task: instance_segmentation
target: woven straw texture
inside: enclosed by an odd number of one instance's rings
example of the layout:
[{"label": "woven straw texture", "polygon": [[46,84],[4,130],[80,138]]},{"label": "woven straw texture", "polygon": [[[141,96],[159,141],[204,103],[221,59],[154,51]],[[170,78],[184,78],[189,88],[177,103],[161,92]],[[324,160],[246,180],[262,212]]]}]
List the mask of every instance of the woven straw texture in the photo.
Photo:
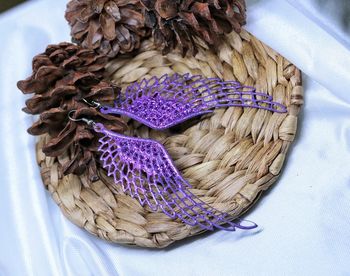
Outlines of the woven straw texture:
[{"label": "woven straw texture", "polygon": [[[133,121],[128,121],[129,129],[127,134],[157,140],[164,144],[174,160],[177,167],[193,187],[192,192],[205,202],[221,211],[230,213],[235,217],[240,216],[257,201],[260,195],[274,183],[279,175],[291,143],[294,139],[297,128],[297,116],[303,103],[303,91],[301,85],[301,73],[295,66],[246,31],[242,31],[240,35],[234,33],[228,34],[218,50],[214,52],[197,40],[199,51],[195,57],[182,57],[181,53],[174,52],[164,56],[156,50],[151,40],[144,42],[138,54],[134,56],[120,56],[107,66],[107,78],[123,87],[132,82],[156,75],[182,73],[200,74],[207,77],[218,77],[228,80],[237,80],[246,85],[250,85],[273,96],[274,100],[282,103],[288,107],[288,113],[280,114],[249,108],[245,109],[234,107],[216,110],[214,114],[181,127],[171,133],[154,131]],[[162,213],[154,213],[140,205],[138,201],[124,194],[121,188],[113,183],[112,179],[107,177],[102,168],[99,172],[102,179],[89,185],[85,175],[79,177],[74,175],[62,176],[58,167],[72,157],[69,151],[59,159],[47,157],[41,151],[42,143],[49,137],[41,137],[37,145],[37,157],[44,184],[66,217],[74,223],[101,238],[112,242],[154,248],[165,247],[176,241],[198,234],[201,230],[171,219]]]}]

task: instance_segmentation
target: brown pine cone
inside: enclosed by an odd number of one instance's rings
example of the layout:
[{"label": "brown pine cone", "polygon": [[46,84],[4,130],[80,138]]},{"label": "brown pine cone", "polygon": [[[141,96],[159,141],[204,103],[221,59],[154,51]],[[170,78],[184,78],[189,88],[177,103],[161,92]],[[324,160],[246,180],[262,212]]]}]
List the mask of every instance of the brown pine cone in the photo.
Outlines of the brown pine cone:
[{"label": "brown pine cone", "polygon": [[196,35],[201,38],[211,46],[217,46],[220,41],[220,36],[225,33],[230,33],[233,29],[237,32],[241,32],[241,26],[245,24],[246,18],[246,6],[244,0],[140,0],[145,8],[145,14],[146,26],[153,30],[153,35],[156,45],[162,49],[165,54],[177,45],[181,47],[184,55],[188,50],[194,54],[196,51],[193,40]]},{"label": "brown pine cone", "polygon": [[104,115],[83,102],[82,99],[93,100],[105,102],[115,99],[115,93],[119,93],[118,89],[103,81],[103,74],[108,58],[102,55],[97,55],[91,50],[84,49],[71,43],[63,43],[48,46],[45,52],[33,58],[33,73],[28,79],[18,82],[18,88],[25,94],[35,94],[26,101],[26,106],[23,110],[30,114],[40,114],[39,120],[28,129],[29,134],[36,135],[49,134],[52,138],[43,148],[43,152],[48,156],[58,157],[69,149],[73,149],[74,158],[70,163],[64,164],[62,170],[64,174],[74,173],[81,174],[87,170],[91,181],[98,179],[95,160],[97,149],[98,136],[88,125],[74,122],[68,119],[68,113],[75,109],[74,118],[84,117],[104,124],[112,130],[120,132],[126,129],[126,125],[122,120],[114,116]]},{"label": "brown pine cone", "polygon": [[68,3],[65,16],[71,27],[71,34],[73,41],[81,45],[86,48],[95,49],[99,53],[113,57],[120,53],[130,52],[140,47],[141,38],[147,35],[145,24],[144,16],[142,12],[142,6],[138,0],[72,0]]}]

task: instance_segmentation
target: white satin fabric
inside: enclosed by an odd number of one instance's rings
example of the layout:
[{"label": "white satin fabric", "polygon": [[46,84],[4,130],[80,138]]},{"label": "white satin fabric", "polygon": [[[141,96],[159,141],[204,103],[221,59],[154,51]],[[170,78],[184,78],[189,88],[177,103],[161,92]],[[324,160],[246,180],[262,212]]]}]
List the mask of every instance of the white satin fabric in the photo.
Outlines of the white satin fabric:
[{"label": "white satin fabric", "polygon": [[1,92],[0,115],[0,276],[33,275],[37,276],[58,275],[119,275],[123,276],[146,275],[201,275],[350,275],[350,267],[350,97],[348,91],[350,87],[350,48],[349,29],[341,23],[340,17],[349,0],[274,0],[248,1],[249,21],[247,29],[298,66],[304,71],[305,108],[300,117],[299,133],[280,179],[247,218],[259,223],[259,229],[250,233],[241,231],[231,233],[220,231],[188,240],[168,249],[160,250],[134,249],[108,243],[94,237],[70,223],[61,213],[42,185],[34,153],[35,138],[28,135],[26,131],[34,119],[21,112],[25,98],[16,88],[16,81],[27,77],[31,72],[31,60],[34,55],[43,51],[47,44],[69,40],[69,29],[63,17],[66,0],[30,1],[0,16],[0,88]]}]

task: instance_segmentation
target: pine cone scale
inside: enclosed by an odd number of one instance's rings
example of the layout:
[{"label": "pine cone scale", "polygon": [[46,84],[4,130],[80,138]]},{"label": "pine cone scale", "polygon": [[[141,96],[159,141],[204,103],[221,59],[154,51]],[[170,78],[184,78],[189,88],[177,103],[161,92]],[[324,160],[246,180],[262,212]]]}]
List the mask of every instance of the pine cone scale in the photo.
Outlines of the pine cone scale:
[{"label": "pine cone scale", "polygon": [[53,64],[49,57],[48,57],[45,55],[38,55],[33,59],[32,63],[32,67],[33,71],[37,71],[40,67],[45,66],[52,66]]},{"label": "pine cone scale", "polygon": [[149,11],[155,8],[155,4],[156,0],[141,0],[142,5]]},{"label": "pine cone scale", "polygon": [[209,21],[212,21],[212,18],[211,13],[209,9],[209,4],[207,3],[201,3],[197,2],[192,5],[191,10],[195,15],[198,15],[203,18]]},{"label": "pine cone scale", "polygon": [[168,20],[177,16],[178,12],[178,5],[176,2],[176,1],[163,0],[159,0],[155,2],[154,7],[154,8],[160,16],[161,17],[166,20]]},{"label": "pine cone scale", "polygon": [[57,79],[63,76],[64,76],[65,73],[63,69],[55,67],[56,66],[43,66],[37,70],[37,73],[35,74],[35,78],[36,80],[41,79],[46,83],[49,84],[53,82]]},{"label": "pine cone scale", "polygon": [[117,35],[116,33],[115,22],[113,18],[109,15],[103,14],[101,14],[100,18],[100,22],[102,30],[102,32],[105,38],[110,41],[115,39]]},{"label": "pine cone scale", "polygon": [[117,22],[121,20],[121,15],[120,10],[118,6],[115,2],[111,1],[109,1],[106,5],[105,9],[107,14],[115,21],[113,22]]},{"label": "pine cone scale", "polygon": [[96,0],[92,1],[87,1],[90,2],[91,2],[92,9],[93,9],[95,13],[100,14],[103,10],[104,6],[107,1],[108,0]]},{"label": "pine cone scale", "polygon": [[25,94],[31,94],[35,92],[35,93],[40,94],[45,92],[47,86],[64,75],[64,71],[60,69],[53,66],[43,66],[37,70],[37,72],[27,79],[23,81],[19,81],[17,85],[20,90]]},{"label": "pine cone scale", "polygon": [[100,39],[98,39],[104,35],[100,34],[102,35],[99,35],[98,31],[100,27],[100,22],[99,24],[98,20],[91,20],[87,29],[87,34],[86,38],[83,42],[82,45],[87,48],[91,49],[95,49],[98,48],[99,43]]},{"label": "pine cone scale", "polygon": [[82,64],[82,60],[76,56],[73,56],[69,58],[65,60],[64,60],[62,64],[63,68],[67,69],[76,67],[81,65]]},{"label": "pine cone scale", "polygon": [[143,36],[147,33],[146,32],[143,28],[145,24],[145,22],[144,15],[140,12],[128,8],[124,8],[121,12],[121,16],[120,23],[122,23],[126,26],[128,26],[126,28],[133,30],[135,33],[141,35],[139,36]]},{"label": "pine cone scale", "polygon": [[67,126],[63,129],[61,133],[56,137],[51,139],[47,144],[43,146],[43,153],[51,157],[56,157],[61,155],[65,153],[74,141],[74,138],[76,134],[76,126],[74,122],[68,122]]},{"label": "pine cone scale", "polygon": [[86,6],[88,7],[83,8],[79,14],[78,13],[77,20],[82,23],[87,23],[92,16],[93,16],[94,12],[91,6]]},{"label": "pine cone scale", "polygon": [[68,115],[68,111],[66,111],[61,108],[53,108],[49,110],[44,112],[40,115],[40,121],[47,124],[57,124],[58,122],[62,122],[66,120]]},{"label": "pine cone scale", "polygon": [[80,42],[83,38],[88,32],[88,28],[89,24],[87,23],[77,22],[72,26],[71,33],[73,40],[77,40],[75,41]]}]

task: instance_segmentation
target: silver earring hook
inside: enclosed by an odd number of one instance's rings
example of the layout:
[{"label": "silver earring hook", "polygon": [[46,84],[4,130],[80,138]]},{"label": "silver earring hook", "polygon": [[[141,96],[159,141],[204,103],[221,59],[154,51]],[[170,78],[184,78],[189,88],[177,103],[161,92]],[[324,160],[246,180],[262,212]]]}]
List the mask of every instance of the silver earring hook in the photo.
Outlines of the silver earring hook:
[{"label": "silver earring hook", "polygon": [[74,113],[75,115],[76,110],[72,110],[68,113],[68,117],[70,121],[77,122],[81,121],[81,119],[77,119],[73,118]]},{"label": "silver earring hook", "polygon": [[74,113],[75,115],[76,110],[72,110],[68,113],[68,117],[70,121],[77,122],[84,122],[90,126],[96,125],[94,124],[96,123],[92,120],[90,120],[86,118],[78,118],[80,119],[73,118]]},{"label": "silver earring hook", "polygon": [[82,98],[82,101],[91,107],[98,109],[99,108],[102,106],[99,102],[95,101],[91,100],[93,101],[89,101],[84,98]]}]

